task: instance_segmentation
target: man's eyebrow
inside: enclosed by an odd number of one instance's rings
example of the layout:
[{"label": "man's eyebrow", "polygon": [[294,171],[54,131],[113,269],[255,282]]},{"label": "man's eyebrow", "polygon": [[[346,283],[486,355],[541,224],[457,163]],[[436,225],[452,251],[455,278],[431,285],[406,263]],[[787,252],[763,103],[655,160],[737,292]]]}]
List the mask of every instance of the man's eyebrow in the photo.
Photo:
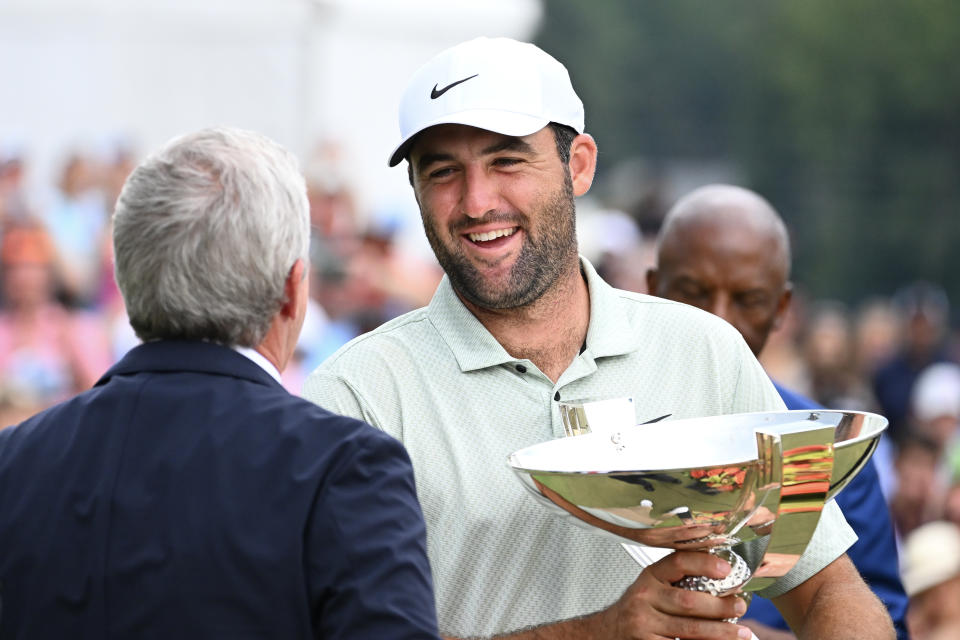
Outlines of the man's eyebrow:
[{"label": "man's eyebrow", "polygon": [[697,278],[691,276],[685,273],[681,273],[676,275],[673,279],[674,283],[688,284],[692,284],[703,288],[703,283]]},{"label": "man's eyebrow", "polygon": [[762,287],[758,286],[756,287],[752,287],[748,289],[735,292],[735,295],[743,297],[747,296],[760,295],[767,296],[768,294],[767,290]]},{"label": "man's eyebrow", "polygon": [[[521,153],[530,154],[534,152],[533,147],[526,141],[518,137],[509,136],[481,150],[481,155],[489,155],[498,153],[504,151],[515,151]],[[448,153],[438,152],[427,152],[422,155],[416,163],[416,172],[422,172],[428,168],[431,164],[453,160],[453,155]]]},{"label": "man's eyebrow", "polygon": [[487,155],[505,151],[515,151],[523,153],[533,153],[533,147],[526,141],[518,137],[509,136],[494,144],[485,148],[481,152],[482,155]]},{"label": "man's eyebrow", "polygon": [[442,153],[426,153],[421,156],[417,162],[416,171],[421,172],[432,164],[440,162],[452,160],[453,158],[452,154]]}]

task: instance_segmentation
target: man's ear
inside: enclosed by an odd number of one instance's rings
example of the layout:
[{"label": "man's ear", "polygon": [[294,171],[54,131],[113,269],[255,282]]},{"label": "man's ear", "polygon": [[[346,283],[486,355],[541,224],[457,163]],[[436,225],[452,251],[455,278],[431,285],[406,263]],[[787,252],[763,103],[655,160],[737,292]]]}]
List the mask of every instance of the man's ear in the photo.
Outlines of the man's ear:
[{"label": "man's ear", "polygon": [[784,289],[777,302],[777,306],[772,327],[773,330],[779,329],[783,322],[792,299],[793,287],[792,282],[787,281],[784,286]]},{"label": "man's ear", "polygon": [[657,296],[658,282],[658,269],[650,267],[646,273],[647,293],[650,295]]},{"label": "man's ear", "polygon": [[598,150],[594,139],[588,134],[579,134],[573,140],[571,144],[569,167],[575,196],[580,196],[584,194],[590,189],[595,173]]},{"label": "man's ear", "polygon": [[300,285],[306,274],[306,263],[302,258],[298,258],[291,268],[285,281],[284,288],[285,300],[280,310],[281,317],[293,319],[297,317],[297,311],[304,302],[300,298],[308,294],[308,287],[301,287]]}]

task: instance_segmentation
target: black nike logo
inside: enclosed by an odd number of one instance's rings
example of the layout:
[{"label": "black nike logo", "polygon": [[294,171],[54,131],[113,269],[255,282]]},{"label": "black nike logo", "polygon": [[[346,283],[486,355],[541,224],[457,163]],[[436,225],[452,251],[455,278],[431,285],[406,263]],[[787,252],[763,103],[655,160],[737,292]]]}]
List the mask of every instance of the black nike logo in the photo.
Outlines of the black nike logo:
[{"label": "black nike logo", "polygon": [[478,74],[473,75],[454,82],[450,84],[439,90],[437,89],[437,85],[434,86],[431,92],[431,99],[437,99],[449,90],[454,87],[464,82],[477,76]]}]

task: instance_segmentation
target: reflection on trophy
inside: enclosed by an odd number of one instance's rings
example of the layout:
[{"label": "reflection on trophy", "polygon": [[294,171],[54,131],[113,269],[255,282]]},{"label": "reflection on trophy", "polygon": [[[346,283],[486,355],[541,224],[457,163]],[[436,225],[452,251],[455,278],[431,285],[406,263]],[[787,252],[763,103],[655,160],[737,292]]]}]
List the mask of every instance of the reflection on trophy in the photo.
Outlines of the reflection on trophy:
[{"label": "reflection on trophy", "polygon": [[538,444],[512,453],[507,461],[534,496],[557,513],[592,526],[596,532],[617,538],[637,561],[649,562],[668,552],[656,549],[698,549],[717,554],[730,562],[734,569],[723,581],[688,575],[677,585],[718,595],[761,590],[789,571],[799,559],[816,528],[824,503],[842,489],[869,460],[888,421],[880,415],[851,411],[786,411],[749,413],[633,425],[632,401],[627,412],[624,400],[595,405],[583,402],[561,409],[564,420],[576,419],[575,428],[565,425],[569,434],[582,434]]}]

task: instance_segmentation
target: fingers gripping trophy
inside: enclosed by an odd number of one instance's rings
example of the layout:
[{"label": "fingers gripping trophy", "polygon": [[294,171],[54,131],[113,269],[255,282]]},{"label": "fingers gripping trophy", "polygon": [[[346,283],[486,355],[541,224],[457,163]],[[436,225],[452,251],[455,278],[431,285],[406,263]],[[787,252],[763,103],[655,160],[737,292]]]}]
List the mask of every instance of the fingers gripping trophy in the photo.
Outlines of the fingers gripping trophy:
[{"label": "fingers gripping trophy", "polygon": [[633,558],[645,566],[675,549],[700,550],[721,556],[734,568],[723,580],[688,575],[674,585],[719,596],[738,594],[747,599],[788,572],[800,558],[816,528],[824,504],[842,490],[869,460],[888,421],[879,415],[853,411],[785,411],[750,413],[671,421],[660,418],[635,426],[631,398],[563,404],[560,412],[568,437],[537,444],[512,453],[507,462],[534,497],[558,514],[620,541]]}]

